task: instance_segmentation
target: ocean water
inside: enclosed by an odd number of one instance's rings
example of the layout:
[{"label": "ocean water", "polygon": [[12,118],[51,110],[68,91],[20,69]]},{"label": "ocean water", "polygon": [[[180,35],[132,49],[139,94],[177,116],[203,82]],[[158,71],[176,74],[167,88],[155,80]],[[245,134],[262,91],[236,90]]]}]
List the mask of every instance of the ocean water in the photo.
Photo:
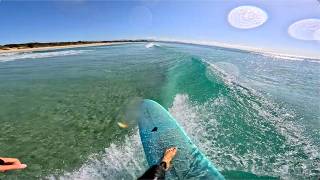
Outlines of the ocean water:
[{"label": "ocean water", "polygon": [[[147,98],[155,100],[168,109],[186,131],[190,137],[215,165],[227,179],[318,179],[320,175],[320,61],[286,56],[253,53],[239,50],[205,46],[168,43],[155,43],[151,46],[143,43],[128,44],[25,53],[9,53],[0,55],[0,156],[16,157],[28,165],[28,169],[0,174],[0,179],[134,179],[139,176],[146,170],[147,166],[134,117],[130,112],[141,99]],[[118,121],[129,123],[129,129],[122,129],[117,126]]]}]

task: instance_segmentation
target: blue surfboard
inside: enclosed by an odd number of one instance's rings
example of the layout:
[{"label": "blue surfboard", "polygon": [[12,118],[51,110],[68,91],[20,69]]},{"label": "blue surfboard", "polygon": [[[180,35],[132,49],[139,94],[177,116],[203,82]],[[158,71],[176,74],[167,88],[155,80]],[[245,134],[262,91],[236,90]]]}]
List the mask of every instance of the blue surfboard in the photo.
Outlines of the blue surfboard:
[{"label": "blue surfboard", "polygon": [[151,100],[143,100],[140,106],[138,123],[140,135],[147,161],[150,166],[157,164],[161,159],[165,150],[170,147],[177,147],[178,149],[177,154],[172,163],[172,167],[166,174],[166,179],[216,179],[220,180],[225,179],[209,160],[200,151],[191,141],[180,125],[177,122],[170,114],[169,112],[156,102]]}]

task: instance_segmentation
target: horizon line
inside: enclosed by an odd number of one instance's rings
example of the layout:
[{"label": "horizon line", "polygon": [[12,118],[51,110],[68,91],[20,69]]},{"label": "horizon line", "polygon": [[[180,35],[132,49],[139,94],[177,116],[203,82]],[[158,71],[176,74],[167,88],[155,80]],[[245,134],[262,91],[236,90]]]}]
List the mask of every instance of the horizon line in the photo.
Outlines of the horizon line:
[{"label": "horizon line", "polygon": [[253,52],[263,54],[278,55],[282,56],[299,58],[308,59],[313,59],[320,60],[320,54],[307,55],[295,54],[289,52],[285,52],[277,50],[264,48],[260,48],[244,45],[227,43],[223,42],[213,41],[208,41],[186,40],[177,39],[165,38],[137,38],[127,39],[123,38],[123,39],[101,40],[93,40],[59,41],[38,41],[19,43],[0,44],[0,47],[6,47],[12,45],[20,45],[41,44],[49,44],[47,45],[58,43],[98,43],[119,42],[159,42],[178,43],[187,44],[200,45],[214,47],[218,47],[230,49],[235,49],[249,52]]}]

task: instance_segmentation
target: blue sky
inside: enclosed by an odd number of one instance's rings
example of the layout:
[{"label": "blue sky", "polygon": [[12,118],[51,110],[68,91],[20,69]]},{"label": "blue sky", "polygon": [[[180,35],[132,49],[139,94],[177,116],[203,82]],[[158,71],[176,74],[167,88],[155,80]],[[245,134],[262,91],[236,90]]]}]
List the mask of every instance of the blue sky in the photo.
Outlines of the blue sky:
[{"label": "blue sky", "polygon": [[[293,38],[288,35],[288,27],[296,21],[308,18],[315,18],[320,19],[320,3],[316,0],[243,0],[183,1],[163,1],[159,0],[143,1],[95,1],[85,0],[63,1],[18,1],[0,0],[0,14],[1,18],[0,39],[0,44],[31,42],[64,41],[93,40],[131,39],[140,38],[157,38],[206,41],[216,41],[234,44],[239,44],[270,49],[276,49],[283,52],[293,52],[303,54],[316,54],[320,56],[320,41],[304,41]],[[238,29],[231,26],[228,22],[228,14],[232,9],[242,5],[252,5],[263,9],[268,15],[268,20],[262,25],[253,29]]]}]

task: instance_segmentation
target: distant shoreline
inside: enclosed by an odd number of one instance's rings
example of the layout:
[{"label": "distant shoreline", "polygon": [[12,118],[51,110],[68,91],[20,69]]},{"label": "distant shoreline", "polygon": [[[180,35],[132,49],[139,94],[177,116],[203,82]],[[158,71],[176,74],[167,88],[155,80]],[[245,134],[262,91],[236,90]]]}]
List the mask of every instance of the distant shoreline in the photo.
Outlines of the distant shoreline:
[{"label": "distant shoreline", "polygon": [[27,52],[38,51],[54,50],[59,49],[64,49],[81,47],[100,46],[112,45],[129,43],[136,42],[149,42],[146,40],[125,40],[123,41],[88,41],[68,42],[60,42],[40,43],[34,43],[14,44],[9,44],[0,46],[0,54],[3,53]]},{"label": "distant shoreline", "polygon": [[203,46],[218,47],[230,49],[234,49],[247,52],[259,54],[265,56],[270,56],[272,57],[293,60],[297,60],[312,59],[318,62],[320,61],[320,55],[301,55],[278,52],[271,50],[260,48],[249,47],[249,46],[236,45],[224,43],[212,41],[203,42],[178,40],[158,39],[138,39],[136,40],[123,40],[101,41],[87,41],[65,42],[59,42],[37,43],[39,42],[32,43],[14,44],[0,45],[0,55],[6,53],[24,52],[43,51],[61,49],[75,48],[80,47],[101,46],[114,45],[118,44],[133,43],[146,42],[144,43],[150,42],[177,43],[182,44],[201,45]]}]

